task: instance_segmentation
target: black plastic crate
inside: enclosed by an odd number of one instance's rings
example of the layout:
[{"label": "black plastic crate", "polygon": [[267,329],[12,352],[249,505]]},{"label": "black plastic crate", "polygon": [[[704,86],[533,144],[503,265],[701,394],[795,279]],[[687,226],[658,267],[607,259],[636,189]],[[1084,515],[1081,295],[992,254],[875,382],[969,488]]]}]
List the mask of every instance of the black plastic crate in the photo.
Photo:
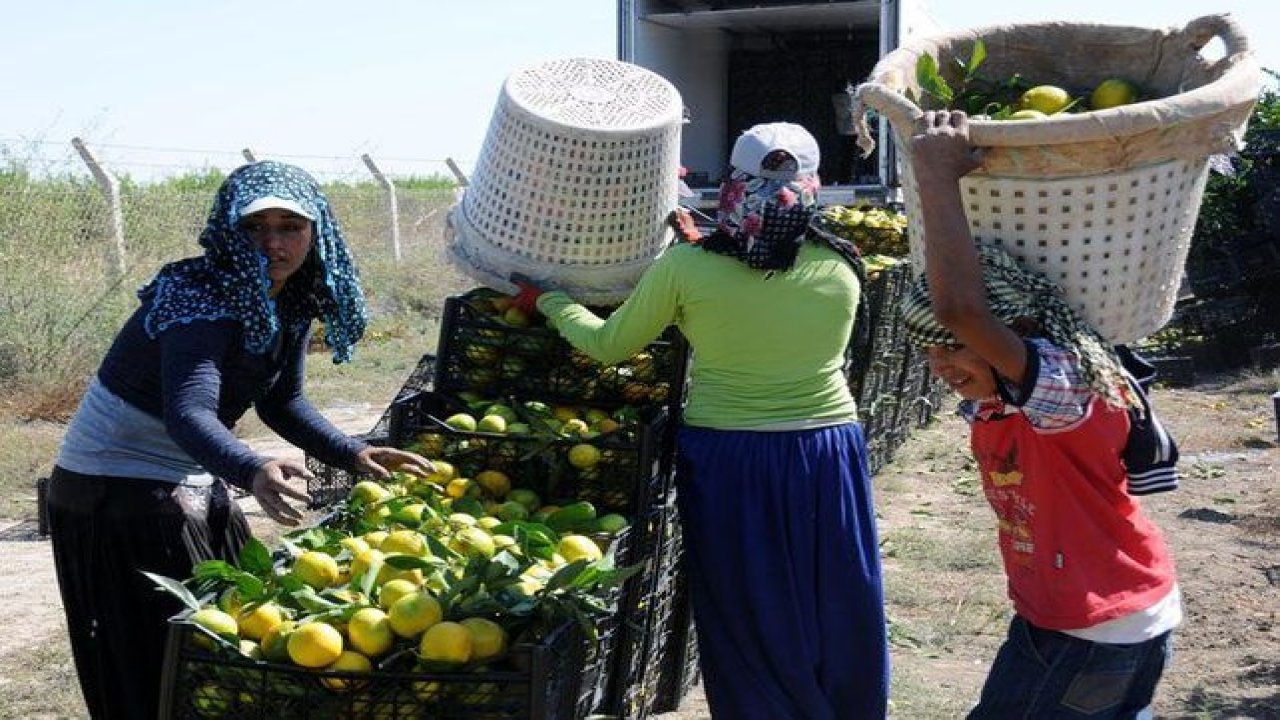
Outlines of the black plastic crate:
[{"label": "black plastic crate", "polygon": [[910,264],[902,263],[883,270],[864,287],[871,326],[870,332],[863,343],[852,346],[847,353],[848,361],[847,374],[851,391],[860,402],[892,389],[889,384],[897,382],[900,366],[897,358],[890,355],[901,346],[903,332],[897,308],[910,282]]},{"label": "black plastic crate", "polygon": [[554,329],[541,325],[522,327],[506,323],[487,307],[493,292],[476,290],[446,299],[435,373],[436,390],[452,393],[468,391],[487,396],[516,396],[555,404],[590,405],[611,409],[629,405],[665,405],[677,412],[683,402],[688,370],[688,345],[674,326],[632,358],[612,366],[604,366],[570,346]]},{"label": "black plastic crate", "polygon": [[[418,363],[392,400],[392,404],[419,392],[433,389],[435,376],[436,356],[427,352],[420,358]],[[388,436],[391,411],[391,404],[388,407],[370,432],[372,436]]]},{"label": "black plastic crate", "polygon": [[687,577],[682,577],[674,608],[671,637],[671,649],[667,656],[658,685],[654,711],[661,713],[675,711],[689,692],[701,679],[699,650],[692,606],[687,590]]},{"label": "black plastic crate", "polygon": [[361,673],[312,671],[289,665],[252,660],[226,648],[208,649],[209,638],[186,622],[175,622],[170,625],[161,692],[161,718],[171,719],[223,717],[241,720],[360,720],[418,718],[437,720],[519,719],[572,720],[577,719],[580,681],[585,645],[577,624],[563,624],[536,643],[515,643],[505,659],[475,671],[441,672],[385,672]]},{"label": "black plastic crate", "polygon": [[[306,466],[312,473],[312,477],[307,480],[307,492],[310,498],[308,508],[313,510],[330,506],[345,499],[350,490],[362,477],[349,471],[328,465],[313,456],[307,455],[304,460]],[[373,445],[386,445],[391,441],[385,436],[359,435],[360,438]]]},{"label": "black plastic crate", "polygon": [[[308,508],[313,509],[325,507],[343,499],[357,480],[352,473],[326,464],[308,454],[303,461],[314,477],[307,480],[307,492],[311,499]],[[392,403],[422,391],[431,389],[434,379],[436,356],[428,353],[421,356],[417,364],[403,383]],[[384,445],[388,443],[391,408],[390,404],[371,431],[358,437],[373,445]]]},{"label": "black plastic crate", "polygon": [[[668,414],[664,407],[644,408],[634,430],[614,432],[587,439],[461,431],[446,424],[444,420],[454,413],[467,411],[465,403],[442,392],[423,391],[393,403],[390,426],[390,443],[401,448],[415,445],[431,456],[445,459],[454,464],[462,475],[472,477],[485,468],[507,472],[515,485],[535,489],[544,500],[574,499],[590,501],[600,512],[617,512],[635,518],[650,506],[663,501],[669,489],[670,444],[667,440]],[[594,445],[600,452],[600,461],[589,469],[576,468],[566,458],[569,448],[582,443]]]},{"label": "black plastic crate", "polygon": [[673,504],[656,509],[650,516],[650,535],[654,540],[649,557],[649,564],[640,589],[624,612],[625,623],[619,634],[619,648],[610,708],[612,715],[629,718],[642,718],[654,711],[658,698],[660,680],[669,655],[673,652],[673,626],[683,567],[683,541],[677,511]]}]

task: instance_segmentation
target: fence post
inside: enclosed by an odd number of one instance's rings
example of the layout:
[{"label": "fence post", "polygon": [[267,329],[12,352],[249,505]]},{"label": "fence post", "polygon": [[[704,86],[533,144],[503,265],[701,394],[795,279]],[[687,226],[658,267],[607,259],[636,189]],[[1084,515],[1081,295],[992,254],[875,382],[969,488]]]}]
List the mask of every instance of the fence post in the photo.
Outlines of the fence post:
[{"label": "fence post", "polygon": [[459,186],[464,187],[468,186],[469,182],[466,176],[451,157],[445,157],[445,163],[454,176]]},{"label": "fence post", "polygon": [[254,163],[258,161],[257,160],[255,155],[250,148],[243,148],[241,153],[245,160],[250,163]]},{"label": "fence post", "polygon": [[393,258],[397,263],[401,261],[401,249],[399,231],[399,218],[397,194],[394,183],[381,172],[369,154],[365,153],[360,157],[371,173],[382,186],[386,192],[388,202],[390,231],[388,240]]},{"label": "fence post", "polygon": [[81,138],[73,137],[71,143],[89,169],[108,203],[110,215],[110,228],[114,251],[108,253],[108,263],[113,267],[117,277],[122,277],[126,273],[127,265],[124,223],[118,180],[100,164]]}]

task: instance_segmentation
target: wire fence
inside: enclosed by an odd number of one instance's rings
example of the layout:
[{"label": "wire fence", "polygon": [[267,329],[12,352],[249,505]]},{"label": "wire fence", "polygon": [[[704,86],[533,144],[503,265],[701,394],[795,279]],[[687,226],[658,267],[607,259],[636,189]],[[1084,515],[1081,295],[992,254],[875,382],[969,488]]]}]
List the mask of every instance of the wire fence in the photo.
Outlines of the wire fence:
[{"label": "wire fence", "polygon": [[[136,305],[135,291],[165,263],[201,253],[196,240],[203,227],[221,175],[195,169],[187,179],[148,184],[122,183],[111,194],[88,173],[55,176],[30,172],[30,165],[0,167],[0,382],[37,370],[46,375],[73,375],[101,353],[112,332]],[[325,183],[325,191],[363,276],[373,312],[393,312],[417,301],[403,295],[415,275],[442,276],[450,273],[442,259],[444,218],[456,195],[446,181],[423,187],[394,187],[394,198],[367,173],[359,183]],[[464,283],[454,278],[444,285],[456,287]]]}]

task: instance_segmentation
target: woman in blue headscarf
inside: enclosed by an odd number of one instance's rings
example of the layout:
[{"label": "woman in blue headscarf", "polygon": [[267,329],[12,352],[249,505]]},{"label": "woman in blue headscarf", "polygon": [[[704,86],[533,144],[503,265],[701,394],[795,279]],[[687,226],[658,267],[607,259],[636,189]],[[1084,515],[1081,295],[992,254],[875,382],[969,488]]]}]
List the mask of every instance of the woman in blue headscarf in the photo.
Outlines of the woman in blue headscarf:
[{"label": "woman in blue headscarf", "polygon": [[199,240],[205,254],[168,264],[138,292],[141,304],[115,339],[68,426],[49,486],[48,511],[55,563],[75,661],[87,707],[93,718],[153,718],[157,715],[167,618],[181,608],[140,572],[187,578],[196,563],[214,558],[234,562],[251,532],[241,511],[228,494],[227,482],[252,493],[269,518],[293,526],[303,517],[286,499],[309,500],[289,482],[311,476],[298,460],[260,456],[231,432],[235,423],[252,406],[264,423],[285,439],[328,464],[385,477],[395,468],[426,474],[429,463],[419,456],[346,436],[319,413],[303,394],[304,363],[312,321],[319,318],[335,362],[348,361],[368,319],[358,276],[328,202],[316,182],[303,169],[275,162],[259,162],[236,169],[221,186]]}]

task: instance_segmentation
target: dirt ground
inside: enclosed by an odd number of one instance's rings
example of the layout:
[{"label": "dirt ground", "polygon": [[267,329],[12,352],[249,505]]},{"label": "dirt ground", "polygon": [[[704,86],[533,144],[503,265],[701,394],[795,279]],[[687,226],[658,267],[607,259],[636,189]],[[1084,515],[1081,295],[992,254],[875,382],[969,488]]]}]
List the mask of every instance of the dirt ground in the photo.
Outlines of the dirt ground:
[{"label": "dirt ground", "polygon": [[[1184,483],[1178,491],[1148,498],[1142,502],[1163,529],[1175,552],[1187,613],[1186,624],[1176,632],[1175,657],[1156,698],[1160,718],[1280,720],[1280,454],[1270,394],[1280,388],[1280,373],[1207,381],[1192,389],[1160,389],[1155,394],[1156,407],[1180,442]],[[877,479],[894,653],[894,718],[959,718],[977,695],[988,663],[1003,634],[1007,615],[988,508],[975,489],[960,422],[948,414],[908,439]],[[0,521],[0,690],[0,717],[83,717],[71,669],[48,543],[37,535],[33,521]],[[696,687],[677,712],[657,716],[664,720],[699,720],[710,717],[700,689]],[[346,418],[353,429],[366,429],[367,417]],[[265,527],[265,518],[248,502],[250,516]]]}]

